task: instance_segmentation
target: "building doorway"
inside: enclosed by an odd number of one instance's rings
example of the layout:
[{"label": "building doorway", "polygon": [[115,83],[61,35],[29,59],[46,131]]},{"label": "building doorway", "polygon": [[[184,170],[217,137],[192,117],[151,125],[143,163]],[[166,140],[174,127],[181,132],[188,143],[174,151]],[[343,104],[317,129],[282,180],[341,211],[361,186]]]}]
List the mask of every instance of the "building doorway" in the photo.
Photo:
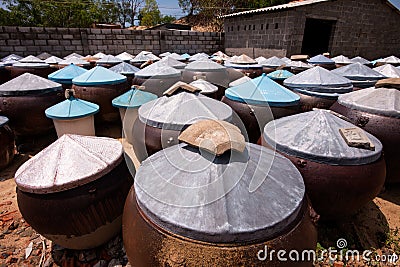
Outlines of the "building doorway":
[{"label": "building doorway", "polygon": [[304,54],[312,56],[324,53],[329,52],[330,48],[330,44],[332,39],[332,35],[334,31],[334,27],[337,22],[333,20],[329,20],[315,19],[307,18],[306,21],[304,34],[302,46],[302,54]]}]

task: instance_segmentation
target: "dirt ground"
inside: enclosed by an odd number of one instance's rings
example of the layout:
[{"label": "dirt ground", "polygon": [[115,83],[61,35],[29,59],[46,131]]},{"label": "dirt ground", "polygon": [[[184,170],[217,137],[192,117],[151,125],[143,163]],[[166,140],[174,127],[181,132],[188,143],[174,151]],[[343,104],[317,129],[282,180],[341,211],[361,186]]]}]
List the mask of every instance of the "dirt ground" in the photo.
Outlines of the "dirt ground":
[{"label": "dirt ground", "polygon": [[[99,248],[86,251],[73,251],[64,249],[47,240],[35,232],[23,219],[18,209],[16,194],[16,185],[13,178],[16,171],[23,163],[56,139],[54,132],[53,134],[36,138],[33,145],[19,147],[21,152],[16,155],[12,164],[4,170],[0,171],[0,267],[7,266],[94,266],[98,267],[109,266],[130,266],[123,248],[121,235]],[[318,229],[319,239],[318,250],[336,247],[338,239],[344,238],[347,242],[347,249],[370,250],[376,255],[391,255],[395,253],[400,256],[400,186],[387,186],[385,191],[367,205],[349,220],[339,223],[327,223],[319,222]],[[323,263],[315,264],[315,266],[400,266],[400,260],[395,264],[376,262],[370,262],[366,264],[338,261],[334,262],[327,260]],[[121,139],[120,127],[99,130],[97,134],[101,136],[108,136]],[[130,151],[130,156],[135,157]],[[137,166],[138,162],[134,161]]]}]

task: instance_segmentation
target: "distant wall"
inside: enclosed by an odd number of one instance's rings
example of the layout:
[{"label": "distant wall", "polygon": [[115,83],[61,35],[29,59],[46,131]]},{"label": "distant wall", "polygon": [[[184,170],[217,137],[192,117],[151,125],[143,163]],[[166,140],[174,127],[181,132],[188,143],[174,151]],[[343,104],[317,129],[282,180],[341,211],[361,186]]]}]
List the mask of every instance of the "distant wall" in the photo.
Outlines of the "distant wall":
[{"label": "distant wall", "polygon": [[125,51],[133,54],[137,54],[144,50],[151,51],[156,54],[159,54],[167,51],[171,52],[192,54],[200,52],[211,53],[224,49],[224,33],[210,32],[170,31],[146,30],[142,31],[138,31],[123,29],[101,29],[79,28],[66,28],[20,27],[0,26],[0,58],[13,53],[23,56],[32,55],[37,55],[43,52],[47,52],[57,56],[65,56],[73,52],[85,55],[101,52],[115,55]]}]

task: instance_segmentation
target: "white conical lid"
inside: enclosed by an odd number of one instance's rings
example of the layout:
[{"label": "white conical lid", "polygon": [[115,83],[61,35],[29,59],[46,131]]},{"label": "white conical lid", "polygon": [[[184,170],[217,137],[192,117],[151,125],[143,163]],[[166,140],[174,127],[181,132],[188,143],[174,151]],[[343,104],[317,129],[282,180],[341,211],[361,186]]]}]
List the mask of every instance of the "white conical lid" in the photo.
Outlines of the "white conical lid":
[{"label": "white conical lid", "polygon": [[340,56],[337,56],[331,59],[337,64],[352,64],[353,62],[347,57],[343,55],[338,55]]},{"label": "white conical lid", "polygon": [[83,58],[83,56],[77,53],[71,53],[71,54],[65,57],[64,58],[64,59],[68,59],[72,57],[81,58]]},{"label": "white conical lid", "polygon": [[62,137],[27,161],[18,169],[15,175],[15,180],[18,187],[21,191],[38,194],[54,193],[63,191],[78,187],[96,180],[102,177],[114,169],[123,159],[122,154],[123,150],[121,144],[118,140],[107,138],[72,135],[63,135]]},{"label": "white conical lid", "polygon": [[181,76],[181,72],[178,70],[172,67],[167,66],[165,63],[161,62],[156,62],[142,69],[135,73],[136,78],[137,77],[148,78],[158,78],[156,79],[163,78],[177,77]]},{"label": "white conical lid", "polygon": [[202,94],[209,94],[214,93],[218,91],[218,87],[209,82],[202,79],[201,79],[194,81],[189,84],[195,87],[200,89]]},{"label": "white conical lid", "polygon": [[286,62],[275,56],[272,57],[260,62],[260,64],[266,67],[276,68],[286,64]]},{"label": "white conical lid", "polygon": [[95,58],[101,59],[107,55],[101,52],[98,52],[100,53],[96,53],[96,54],[92,56]]},{"label": "white conical lid", "polygon": [[186,67],[186,64],[177,60],[172,57],[168,56],[166,56],[160,60],[160,63],[162,63],[166,65],[167,66],[172,67],[178,69],[182,69]]},{"label": "white conical lid", "polygon": [[45,63],[44,61],[34,56],[30,55],[31,56],[28,56],[19,60],[20,63]]},{"label": "white conical lid", "polygon": [[45,63],[50,64],[57,64],[62,61],[64,60],[60,58],[55,56],[52,56],[50,57],[45,60]]},{"label": "white conical lid", "polygon": [[90,65],[90,63],[82,59],[75,56],[71,56],[66,59],[63,60],[58,63],[60,65],[68,65],[73,64],[79,66],[86,66]]},{"label": "white conical lid", "polygon": [[61,84],[57,83],[30,73],[25,73],[1,85],[0,86],[0,96],[13,96],[35,94],[41,94],[49,92],[59,91],[63,90]]},{"label": "white conical lid", "polygon": [[129,61],[133,59],[134,58],[133,55],[130,54],[126,52],[124,52],[119,54],[115,57],[123,61]]},{"label": "white conical lid", "polygon": [[386,64],[372,69],[378,72],[387,77],[392,78],[400,78],[400,69],[397,68],[390,64]]},{"label": "white conical lid", "polygon": [[250,57],[244,54],[241,54],[243,55],[233,58],[229,59],[229,63],[230,62],[234,64],[257,64],[257,61],[256,61]]},{"label": "white conical lid", "polygon": [[122,60],[112,55],[106,55],[104,56],[97,61],[96,64],[117,64],[122,63]]},{"label": "white conical lid", "polygon": [[400,64],[400,58],[399,58],[395,56],[388,56],[390,57],[385,57],[387,58],[377,60],[377,62],[379,62],[389,64]]}]

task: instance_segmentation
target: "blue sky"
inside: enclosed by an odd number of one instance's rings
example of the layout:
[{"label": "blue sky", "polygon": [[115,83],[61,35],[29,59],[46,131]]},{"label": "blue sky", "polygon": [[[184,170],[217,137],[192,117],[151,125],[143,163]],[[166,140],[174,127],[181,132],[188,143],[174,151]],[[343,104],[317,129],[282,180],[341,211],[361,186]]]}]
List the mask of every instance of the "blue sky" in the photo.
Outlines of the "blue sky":
[{"label": "blue sky", "polygon": [[157,0],[159,7],[160,10],[163,15],[171,15],[176,17],[179,18],[185,15],[180,8],[178,2],[178,0]]}]

